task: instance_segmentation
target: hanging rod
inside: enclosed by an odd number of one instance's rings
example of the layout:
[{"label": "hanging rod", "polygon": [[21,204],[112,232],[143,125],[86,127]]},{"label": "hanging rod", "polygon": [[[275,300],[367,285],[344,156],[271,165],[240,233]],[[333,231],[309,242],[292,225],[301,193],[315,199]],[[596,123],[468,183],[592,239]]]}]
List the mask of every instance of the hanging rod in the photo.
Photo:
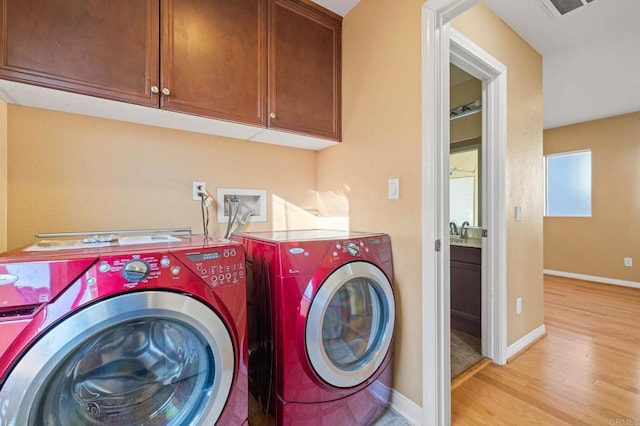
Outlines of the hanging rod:
[{"label": "hanging rod", "polygon": [[473,171],[468,170],[458,169],[455,167],[449,170],[449,175],[453,175],[452,174],[457,172],[461,173],[474,174],[476,173],[476,170],[471,170]]},{"label": "hanging rod", "polygon": [[480,112],[482,109],[482,105],[480,100],[477,100],[470,103],[463,105],[457,107],[450,110],[450,120],[454,120],[466,116]]}]

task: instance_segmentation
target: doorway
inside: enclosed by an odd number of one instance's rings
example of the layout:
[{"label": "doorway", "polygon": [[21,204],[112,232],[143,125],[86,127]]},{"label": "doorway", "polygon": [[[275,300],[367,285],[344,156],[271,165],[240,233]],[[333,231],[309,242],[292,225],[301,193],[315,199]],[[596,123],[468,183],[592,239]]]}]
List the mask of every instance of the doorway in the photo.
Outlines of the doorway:
[{"label": "doorway", "polygon": [[[506,67],[453,29],[449,28],[449,57],[451,63],[469,73],[482,82],[482,135],[480,169],[481,173],[480,186],[481,197],[479,208],[482,220],[482,250],[481,254],[482,274],[482,354],[499,364],[505,364],[507,343],[506,330],[506,184],[505,176],[506,150]],[[448,192],[448,188],[443,186],[440,190]]]},{"label": "doorway", "polygon": [[478,0],[430,0],[423,6],[423,182],[423,203],[422,260],[423,268],[422,295],[423,317],[423,399],[422,425],[451,424],[450,339],[449,204],[448,174],[449,162],[449,63],[453,63],[483,81],[483,95],[482,104],[486,112],[482,138],[486,141],[483,155],[486,175],[484,181],[489,189],[482,198],[482,210],[488,214],[483,218],[483,227],[489,232],[483,237],[482,264],[483,299],[482,314],[482,352],[499,365],[506,363],[507,336],[506,323],[506,199],[505,171],[506,149],[506,67],[451,28],[447,22],[476,4]]},{"label": "doorway", "polygon": [[483,139],[483,111],[482,107],[483,89],[483,82],[455,65],[450,63],[449,95],[450,103],[449,185],[450,299],[450,346],[451,376],[454,383],[468,370],[484,359],[482,351],[482,232],[483,228],[482,219],[482,189],[486,187],[483,181]]}]

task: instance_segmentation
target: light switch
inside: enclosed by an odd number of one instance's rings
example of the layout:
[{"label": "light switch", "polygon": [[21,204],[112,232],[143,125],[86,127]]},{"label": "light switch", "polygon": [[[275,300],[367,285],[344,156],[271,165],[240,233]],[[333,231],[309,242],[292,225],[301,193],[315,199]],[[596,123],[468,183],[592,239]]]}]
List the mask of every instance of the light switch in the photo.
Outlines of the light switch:
[{"label": "light switch", "polygon": [[399,183],[399,178],[390,178],[388,181],[388,199],[391,200],[399,199],[399,194],[400,190]]},{"label": "light switch", "polygon": [[515,219],[517,222],[521,222],[522,220],[522,207],[518,205],[516,206],[515,207]]}]

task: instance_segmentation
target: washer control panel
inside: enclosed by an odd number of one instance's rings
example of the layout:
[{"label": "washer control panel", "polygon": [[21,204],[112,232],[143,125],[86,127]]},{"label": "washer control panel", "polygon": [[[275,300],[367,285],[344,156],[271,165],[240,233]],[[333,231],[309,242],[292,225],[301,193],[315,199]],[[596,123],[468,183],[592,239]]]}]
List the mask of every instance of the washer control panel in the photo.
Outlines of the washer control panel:
[{"label": "washer control panel", "polygon": [[[245,260],[242,245],[216,248],[210,248],[184,253],[186,259],[185,263],[205,281],[214,286],[238,284],[245,279]],[[176,254],[179,258],[179,254]]]},{"label": "washer control panel", "polygon": [[112,283],[116,283],[115,277],[119,276],[125,280],[125,287],[133,288],[139,283],[145,283],[155,279],[159,279],[162,274],[161,266],[163,254],[155,253],[141,253],[139,254],[133,254],[117,256],[104,257],[99,260],[97,264],[97,273],[93,280],[100,280],[104,283],[107,280]]},{"label": "washer control panel", "polygon": [[243,283],[245,279],[245,260],[242,245],[218,246],[179,250],[162,253],[142,253],[108,257],[104,257],[97,262],[94,274],[91,278],[100,280],[104,283],[107,279],[112,282],[117,277],[124,280],[124,286],[130,288],[136,287],[140,284],[152,284],[154,280],[171,281],[171,282],[182,281],[195,274],[201,279],[213,287]]}]

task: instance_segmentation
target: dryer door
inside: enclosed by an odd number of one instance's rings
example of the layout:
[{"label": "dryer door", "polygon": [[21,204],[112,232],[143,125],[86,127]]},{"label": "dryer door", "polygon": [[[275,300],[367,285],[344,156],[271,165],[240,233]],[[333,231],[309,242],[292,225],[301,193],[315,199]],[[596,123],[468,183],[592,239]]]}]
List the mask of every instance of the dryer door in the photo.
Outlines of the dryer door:
[{"label": "dryer door", "polygon": [[183,425],[200,424],[213,425],[222,412],[230,391],[234,373],[234,351],[231,337],[222,320],[207,305],[187,296],[171,292],[148,291],[122,295],[96,303],[70,316],[50,330],[27,351],[17,363],[0,390],[0,423],[22,425]]},{"label": "dryer door", "polygon": [[320,287],[312,301],[307,320],[305,332],[307,353],[312,366],[321,379],[333,386],[343,388],[357,386],[370,378],[382,363],[390,348],[395,321],[395,300],[391,284],[385,274],[377,267],[367,262],[357,261],[342,266],[334,271]]}]

